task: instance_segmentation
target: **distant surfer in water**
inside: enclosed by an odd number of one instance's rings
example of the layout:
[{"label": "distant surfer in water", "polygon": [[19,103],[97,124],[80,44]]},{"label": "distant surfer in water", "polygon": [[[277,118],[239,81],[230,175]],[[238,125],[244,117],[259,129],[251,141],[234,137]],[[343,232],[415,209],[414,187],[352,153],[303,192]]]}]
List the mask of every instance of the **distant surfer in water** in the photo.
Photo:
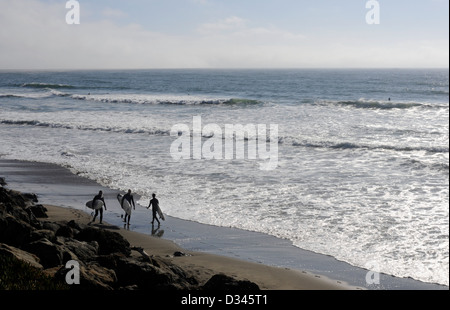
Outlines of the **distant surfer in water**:
[{"label": "distant surfer in water", "polygon": [[[103,203],[103,207],[107,210],[105,201],[103,196],[103,192],[102,191],[98,191],[100,192],[94,197],[92,205],[95,206],[97,200],[101,201]],[[98,214],[100,213],[100,218],[99,216],[100,222],[100,224],[102,224],[103,214],[103,208],[99,208],[101,209],[95,209],[95,214],[93,218],[93,222],[95,222],[95,220]]]},{"label": "distant surfer in water", "polygon": [[155,218],[158,223],[158,227],[160,224],[160,222],[157,217],[157,213],[159,206],[159,202],[157,198],[156,200],[156,194],[152,194],[152,198],[153,197],[150,201],[149,205],[147,209],[149,209],[152,205],[152,216],[153,214],[152,221],[152,225],[154,225],[154,219],[155,221]]},{"label": "distant surfer in water", "polygon": [[[129,189],[127,194],[124,195],[121,202],[121,204],[122,206],[125,199],[126,199],[130,205],[131,207],[132,205],[135,211],[135,204],[133,196],[131,193],[131,189]],[[127,222],[127,215],[128,217],[128,224],[129,224],[131,216],[131,212],[130,210],[130,214],[125,214],[125,222]]]}]

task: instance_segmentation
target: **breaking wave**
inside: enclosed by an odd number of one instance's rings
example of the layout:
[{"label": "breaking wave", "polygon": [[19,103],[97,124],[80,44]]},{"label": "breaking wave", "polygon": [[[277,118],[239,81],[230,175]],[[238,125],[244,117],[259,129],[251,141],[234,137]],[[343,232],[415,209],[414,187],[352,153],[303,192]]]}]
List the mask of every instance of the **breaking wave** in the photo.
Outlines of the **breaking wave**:
[{"label": "breaking wave", "polygon": [[72,129],[88,131],[97,131],[110,132],[132,134],[138,134],[161,135],[166,136],[170,135],[170,130],[156,129],[139,129],[115,127],[100,127],[77,125],[72,125],[60,123],[43,122],[35,120],[0,120],[0,124],[10,125],[27,126],[46,127],[51,128]]},{"label": "breaking wave", "polygon": [[359,144],[348,142],[340,142],[336,143],[330,142],[308,142],[294,142],[291,144],[295,147],[320,148],[337,149],[355,149],[378,150],[384,150],[404,152],[421,151],[425,151],[431,153],[449,153],[449,147],[439,146],[433,146],[429,147],[425,146],[406,146],[384,145],[379,145]]},{"label": "breaking wave", "polygon": [[19,85],[22,87],[26,88],[30,88],[45,89],[47,88],[52,89],[72,89],[76,88],[75,86],[63,84],[59,84],[43,83],[36,83],[32,82],[34,83],[26,83]]},{"label": "breaking wave", "polygon": [[[165,105],[257,105],[263,103],[257,100],[238,98],[206,98],[190,96],[150,95],[116,95],[112,96],[108,95],[71,95],[70,97],[77,100],[95,101],[105,103],[117,103],[134,104]],[[59,96],[66,96],[68,95],[60,92]]]},{"label": "breaking wave", "polygon": [[449,107],[444,105],[438,104],[425,103],[413,102],[404,102],[382,101],[370,100],[362,99],[357,100],[341,101],[316,101],[315,104],[320,105],[332,105],[355,108],[364,109],[384,110],[401,109],[422,108],[426,109],[443,108],[447,108]]}]

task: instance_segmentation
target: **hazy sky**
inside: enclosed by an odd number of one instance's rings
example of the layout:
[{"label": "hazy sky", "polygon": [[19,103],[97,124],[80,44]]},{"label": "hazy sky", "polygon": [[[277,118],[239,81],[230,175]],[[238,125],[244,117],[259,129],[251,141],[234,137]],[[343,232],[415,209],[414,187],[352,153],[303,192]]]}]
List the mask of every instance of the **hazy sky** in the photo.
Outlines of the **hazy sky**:
[{"label": "hazy sky", "polygon": [[66,0],[0,0],[0,69],[110,69],[133,68],[298,68],[445,67],[449,67],[449,0],[379,0],[380,10],[380,25],[370,25],[366,23],[367,0],[80,0],[80,25],[67,25],[66,20]]}]

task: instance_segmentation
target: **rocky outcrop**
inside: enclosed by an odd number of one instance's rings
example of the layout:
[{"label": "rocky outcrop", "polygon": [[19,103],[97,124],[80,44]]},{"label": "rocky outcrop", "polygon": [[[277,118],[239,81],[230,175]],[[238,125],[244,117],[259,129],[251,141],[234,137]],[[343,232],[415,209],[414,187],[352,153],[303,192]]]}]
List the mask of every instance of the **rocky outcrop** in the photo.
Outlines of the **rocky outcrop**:
[{"label": "rocky outcrop", "polygon": [[[33,194],[23,194],[15,191],[9,190],[2,186],[0,190],[0,257],[12,257],[50,276],[55,282],[65,284],[61,287],[76,290],[88,290],[92,289],[103,290],[132,289],[151,290],[259,290],[256,284],[246,281],[238,281],[224,275],[216,275],[204,285],[180,267],[165,258],[150,256],[142,248],[131,247],[129,242],[116,232],[101,228],[84,225],[75,221],[53,223],[46,220],[47,216],[45,207],[37,204],[37,197]],[[76,261],[79,265],[80,283],[75,285],[66,285],[66,276],[72,271],[71,266],[65,267],[68,261]],[[132,255],[132,251],[136,251],[136,255]]]}]

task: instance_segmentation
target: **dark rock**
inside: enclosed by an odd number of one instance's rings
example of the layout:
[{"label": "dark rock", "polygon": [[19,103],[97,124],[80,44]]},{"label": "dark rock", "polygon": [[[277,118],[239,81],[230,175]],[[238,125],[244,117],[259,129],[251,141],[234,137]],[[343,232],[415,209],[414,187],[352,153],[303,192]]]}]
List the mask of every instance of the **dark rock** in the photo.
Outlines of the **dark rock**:
[{"label": "dark rock", "polygon": [[[189,278],[186,278],[185,273],[181,268],[173,270],[164,263],[160,262],[157,264],[155,259],[152,259],[152,263],[138,261],[137,259],[126,257],[120,254],[117,253],[104,256],[99,256],[98,261],[104,267],[115,270],[118,281],[118,286],[124,288],[137,286],[140,289],[144,290],[148,289],[165,290],[169,290],[192,289],[197,282]],[[161,264],[161,268],[156,266]]]},{"label": "dark rock", "polygon": [[39,258],[41,263],[45,268],[49,268],[57,266],[62,265],[63,259],[63,252],[60,246],[54,244],[47,239],[42,239],[37,241],[32,242],[24,246],[23,249],[28,252],[35,254]]},{"label": "dark rock", "polygon": [[48,240],[53,242],[56,238],[55,232],[51,230],[44,229],[41,229],[37,230],[33,230],[31,233],[31,241],[29,242],[37,241],[41,239],[48,239]]},{"label": "dark rock", "polygon": [[119,233],[97,228],[92,227],[88,227],[80,231],[80,233],[75,236],[76,240],[91,242],[89,241],[94,241],[98,242],[99,246],[99,255],[106,255],[118,252],[130,257],[131,253],[131,248],[129,242],[125,239]]},{"label": "dark rock", "polygon": [[117,265],[116,275],[121,286],[137,285],[139,288],[144,290],[149,289],[169,289],[174,282],[173,276],[169,273],[165,272],[159,268],[147,263],[137,261],[137,260],[125,258],[118,258]]},{"label": "dark rock", "polygon": [[6,186],[7,184],[5,180],[5,178],[1,177],[0,178],[0,186]]},{"label": "dark rock", "polygon": [[94,263],[89,265],[85,268],[81,267],[81,276],[80,285],[88,289],[93,289],[112,290],[117,282],[117,277],[114,271],[106,268]]},{"label": "dark rock", "polygon": [[74,232],[72,228],[67,225],[62,225],[56,232],[56,236],[60,236],[68,238],[73,238],[74,236]]},{"label": "dark rock", "polygon": [[84,229],[88,227],[87,225],[81,224],[73,220],[72,220],[67,223],[67,226],[71,227],[74,231],[75,232],[77,233]]},{"label": "dark rock", "polygon": [[[114,271],[101,266],[95,263],[91,263],[86,265],[80,265],[80,284],[70,286],[72,290],[113,290],[116,285],[117,281],[116,275]],[[64,266],[58,270],[54,276],[57,279],[61,281],[65,281],[66,276],[71,269],[69,269]]]},{"label": "dark rock", "polygon": [[8,215],[0,219],[0,242],[8,244],[16,247],[20,247],[25,244],[31,241],[31,234],[34,229],[31,225],[19,219],[13,217]]},{"label": "dark rock", "polygon": [[205,290],[228,291],[259,291],[260,289],[258,285],[252,282],[244,280],[237,280],[233,278],[223,274],[217,274],[212,277],[202,288]]},{"label": "dark rock", "polygon": [[4,188],[0,188],[0,202],[2,202],[6,205],[10,205],[16,207],[23,208],[21,209],[25,208],[30,201],[24,197],[21,193],[12,190],[8,190]]},{"label": "dark rock", "polygon": [[1,217],[5,217],[8,215],[25,222],[30,223],[30,217],[29,215],[23,208],[13,204],[7,202],[5,203],[1,203],[1,205],[0,210],[1,208],[0,215]]},{"label": "dark rock", "polygon": [[28,264],[33,267],[40,269],[43,269],[43,267],[39,262],[39,258],[36,256],[32,254],[17,248],[4,244],[0,244],[0,256],[2,255],[8,257],[13,257]]},{"label": "dark rock", "polygon": [[37,203],[38,201],[37,195],[33,193],[22,193],[23,196],[25,200],[30,201],[34,203]]},{"label": "dark rock", "polygon": [[18,192],[12,190],[8,190],[2,187],[0,189],[0,217],[4,217],[8,214],[16,218],[26,222],[33,225],[39,225],[35,217],[30,210],[26,210],[28,206],[33,205],[33,202],[22,194]]},{"label": "dark rock", "polygon": [[90,242],[81,241],[74,239],[65,239],[62,246],[67,249],[71,252],[75,254],[79,261],[86,263],[95,260],[97,257],[99,247],[98,243],[94,241]]},{"label": "dark rock", "polygon": [[48,216],[46,212],[49,211],[42,205],[34,205],[29,207],[30,210],[36,218],[48,218]]},{"label": "dark rock", "polygon": [[46,222],[42,222],[42,227],[43,229],[50,230],[56,233],[56,231],[62,226],[58,224],[53,222],[49,222],[45,221]]}]

